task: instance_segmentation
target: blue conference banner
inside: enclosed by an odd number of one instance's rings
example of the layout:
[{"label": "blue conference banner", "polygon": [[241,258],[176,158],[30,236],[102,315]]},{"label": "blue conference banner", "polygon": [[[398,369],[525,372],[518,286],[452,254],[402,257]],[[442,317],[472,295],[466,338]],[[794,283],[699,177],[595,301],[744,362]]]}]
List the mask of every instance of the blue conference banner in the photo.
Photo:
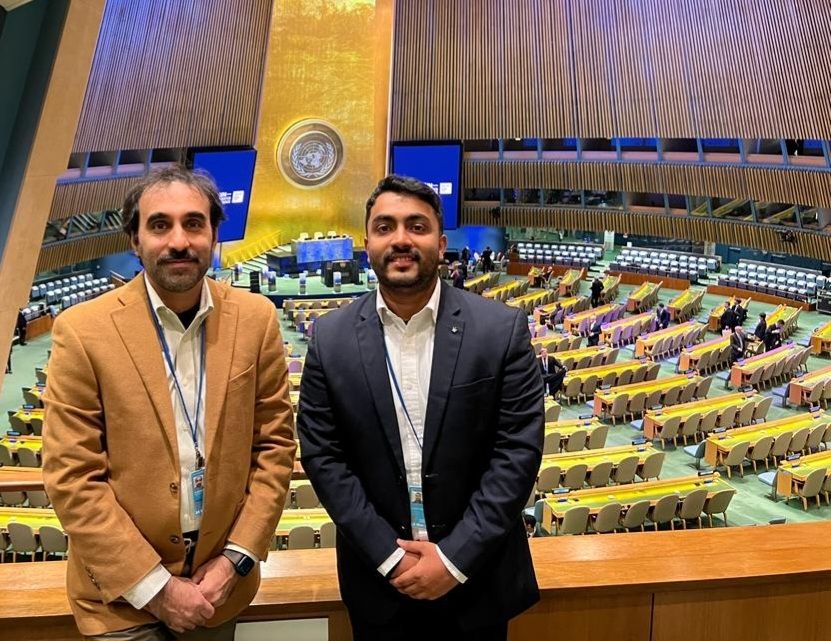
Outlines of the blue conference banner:
[{"label": "blue conference banner", "polygon": [[245,235],[256,156],[256,149],[213,151],[195,152],[193,158],[193,169],[202,169],[212,176],[218,187],[226,218],[219,229],[218,242],[242,240]]},{"label": "blue conference banner", "polygon": [[461,200],[461,175],[463,151],[461,141],[423,142],[406,142],[393,143],[391,158],[392,172],[396,174],[416,178],[430,185],[441,197],[444,219],[444,227],[449,230],[456,229],[458,225],[458,217]]}]

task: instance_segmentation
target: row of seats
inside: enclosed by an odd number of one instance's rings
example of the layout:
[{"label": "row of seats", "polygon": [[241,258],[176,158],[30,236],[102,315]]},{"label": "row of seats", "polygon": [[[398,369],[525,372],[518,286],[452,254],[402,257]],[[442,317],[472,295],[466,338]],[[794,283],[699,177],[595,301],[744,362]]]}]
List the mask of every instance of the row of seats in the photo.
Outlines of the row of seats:
[{"label": "row of seats", "polygon": [[726,512],[735,490],[723,490],[715,493],[708,499],[708,489],[702,488],[691,492],[683,499],[677,494],[668,494],[657,500],[653,506],[649,500],[638,501],[625,509],[620,503],[614,502],[604,505],[595,515],[591,515],[589,507],[583,506],[574,506],[566,512],[562,522],[555,522],[555,534],[561,535],[572,534],[583,534],[588,532],[609,533],[639,529],[644,532],[644,525],[649,522],[657,532],[659,525],[669,524],[674,531],[676,518],[685,529],[688,521],[696,521],[702,527],[702,516],[707,516],[711,528],[713,524],[713,515],[722,515],[724,525],[727,525]]},{"label": "row of seats", "polygon": [[[60,299],[60,309],[63,310],[75,305],[92,299],[108,291],[115,289],[115,284],[107,284],[106,279],[98,279],[97,284],[89,286],[85,288],[79,288],[77,292],[67,293],[63,293]],[[47,300],[51,294],[47,294]]]},{"label": "row of seats", "polygon": [[[569,406],[574,401],[583,402],[594,396],[596,389],[609,386],[619,386],[638,383],[657,379],[660,369],[660,363],[644,364],[635,369],[619,372],[611,371],[601,378],[594,374],[581,376],[579,370],[568,377],[569,381],[559,395]],[[659,404],[662,390],[656,390],[657,398],[653,404]],[[695,389],[695,384],[693,384],[693,392]]]},{"label": "row of seats", "polygon": [[546,263],[587,268],[596,264],[603,257],[603,247],[595,245],[561,244],[549,243],[527,243],[519,242],[517,247],[520,260],[527,262]]},{"label": "row of seats", "polygon": [[[752,399],[722,408],[710,410],[709,412],[694,412],[685,416],[679,415],[667,418],[662,425],[658,438],[665,447],[671,439],[675,447],[680,437],[686,446],[690,437],[695,443],[702,442],[716,429],[730,429],[766,420],[767,414],[772,404],[772,397],[766,396],[758,401]],[[703,447],[700,455],[695,458],[700,459],[703,455]]]},{"label": "row of seats", "polygon": [[593,355],[585,355],[578,359],[571,357],[560,358],[561,363],[568,371],[585,369],[591,367],[598,367],[609,364],[615,363],[619,354],[619,349],[615,348],[610,350],[597,352]]},{"label": "row of seats", "polygon": [[730,269],[726,276],[721,276],[718,282],[720,286],[732,287],[789,298],[794,300],[805,301],[812,299],[817,295],[818,291],[827,287],[829,282],[825,276],[798,270],[762,271],[752,271],[740,263],[738,267]]},{"label": "row of seats", "polygon": [[630,262],[644,264],[667,264],[696,271],[703,276],[710,272],[719,272],[721,265],[721,258],[717,256],[709,256],[664,250],[627,248],[622,249],[618,257]]},{"label": "row of seats", "polygon": [[546,431],[543,448],[543,455],[557,454],[563,452],[576,452],[584,449],[593,450],[604,448],[610,427],[605,424],[600,424],[593,428],[578,429],[565,436],[555,431]]},{"label": "row of seats", "polygon": [[4,562],[8,553],[12,556],[12,562],[16,561],[19,554],[27,560],[35,561],[39,552],[45,562],[49,556],[60,557],[66,557],[68,546],[67,535],[61,530],[51,526],[39,526],[37,536],[29,525],[10,521],[8,525],[8,532],[0,532],[0,562]]},{"label": "row of seats", "polygon": [[[310,237],[310,234],[306,232],[301,232],[299,235],[297,240],[301,241],[310,239],[317,240],[324,238],[324,233],[319,231],[314,233]],[[340,235],[335,231],[331,230],[326,233],[325,238],[334,238],[338,237]]]},{"label": "row of seats", "polygon": [[611,461],[604,461],[594,464],[589,473],[586,463],[576,463],[564,469],[558,466],[547,466],[540,471],[536,486],[539,498],[545,498],[547,494],[553,493],[560,487],[576,490],[582,489],[586,486],[593,488],[627,484],[635,482],[636,476],[645,481],[653,478],[659,479],[666,454],[660,451],[656,451],[646,457],[642,466],[638,454],[624,458],[616,464]]},{"label": "row of seats", "polygon": [[[34,284],[31,289],[30,296],[30,300],[36,301],[47,297],[48,292],[61,289],[75,285],[81,285],[88,284],[94,280],[92,273],[85,273],[48,281],[44,283]],[[55,301],[47,301],[51,303]],[[106,282],[107,279],[102,279]]]},{"label": "row of seats", "polygon": [[698,325],[685,332],[667,336],[656,340],[651,346],[647,346],[646,353],[649,358],[654,361],[658,361],[670,356],[678,354],[686,347],[690,347],[703,340],[707,330],[707,325]]},{"label": "row of seats", "polygon": [[693,380],[683,387],[670,387],[664,395],[664,390],[658,389],[648,394],[644,392],[635,392],[631,396],[627,393],[617,394],[608,410],[608,417],[616,424],[618,419],[627,420],[634,420],[638,416],[642,416],[650,408],[688,403],[694,400],[700,400],[707,397],[712,380],[709,376],[697,382]]},{"label": "row of seats", "polygon": [[763,367],[759,367],[753,371],[747,381],[747,385],[759,389],[763,389],[784,383],[797,373],[807,371],[807,361],[810,355],[810,348],[804,348],[783,359],[781,358]]}]

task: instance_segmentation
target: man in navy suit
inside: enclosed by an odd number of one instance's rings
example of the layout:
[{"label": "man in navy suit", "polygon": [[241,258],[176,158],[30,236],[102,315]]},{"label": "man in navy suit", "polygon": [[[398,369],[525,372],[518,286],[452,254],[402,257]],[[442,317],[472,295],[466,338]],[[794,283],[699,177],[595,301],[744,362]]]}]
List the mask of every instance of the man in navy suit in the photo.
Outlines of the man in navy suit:
[{"label": "man in navy suit", "polygon": [[304,366],[298,420],[303,467],[336,525],[339,584],[356,639],[506,639],[508,620],[533,604],[539,596],[521,514],[541,462],[544,418],[542,377],[530,343],[527,319],[521,311],[445,285],[438,278],[437,267],[446,246],[439,198],[427,184],[393,175],[382,180],[366,204],[367,249],[380,289],[317,321]]},{"label": "man in navy suit", "polygon": [[663,303],[659,303],[656,315],[658,329],[665,329],[669,327],[670,321],[670,313],[666,308]]}]

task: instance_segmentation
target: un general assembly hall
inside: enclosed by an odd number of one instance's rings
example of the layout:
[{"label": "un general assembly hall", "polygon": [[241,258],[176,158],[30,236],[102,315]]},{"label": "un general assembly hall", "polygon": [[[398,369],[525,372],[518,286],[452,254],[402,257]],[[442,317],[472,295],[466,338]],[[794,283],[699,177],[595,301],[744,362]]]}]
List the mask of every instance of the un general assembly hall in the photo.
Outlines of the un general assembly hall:
[{"label": "un general assembly hall", "polygon": [[[377,638],[679,641],[831,638],[831,176],[831,3],[811,0],[0,0],[0,329],[6,364],[0,399],[0,639],[12,641],[106,639],[359,640]],[[371,628],[402,612],[415,626],[399,638]]]}]

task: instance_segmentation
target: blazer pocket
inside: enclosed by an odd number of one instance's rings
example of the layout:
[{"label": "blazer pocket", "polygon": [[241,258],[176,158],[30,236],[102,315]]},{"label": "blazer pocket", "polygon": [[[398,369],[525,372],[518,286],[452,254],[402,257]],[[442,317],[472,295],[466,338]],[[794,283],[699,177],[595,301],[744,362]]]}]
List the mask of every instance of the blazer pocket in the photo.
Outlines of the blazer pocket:
[{"label": "blazer pocket", "polygon": [[493,377],[485,377],[472,381],[451,386],[451,392],[456,393],[480,392],[482,390],[490,390],[493,386],[495,378]]},{"label": "blazer pocket", "polygon": [[254,379],[254,364],[252,364],[242,372],[229,379],[228,386],[228,392],[233,391],[244,386]]}]

